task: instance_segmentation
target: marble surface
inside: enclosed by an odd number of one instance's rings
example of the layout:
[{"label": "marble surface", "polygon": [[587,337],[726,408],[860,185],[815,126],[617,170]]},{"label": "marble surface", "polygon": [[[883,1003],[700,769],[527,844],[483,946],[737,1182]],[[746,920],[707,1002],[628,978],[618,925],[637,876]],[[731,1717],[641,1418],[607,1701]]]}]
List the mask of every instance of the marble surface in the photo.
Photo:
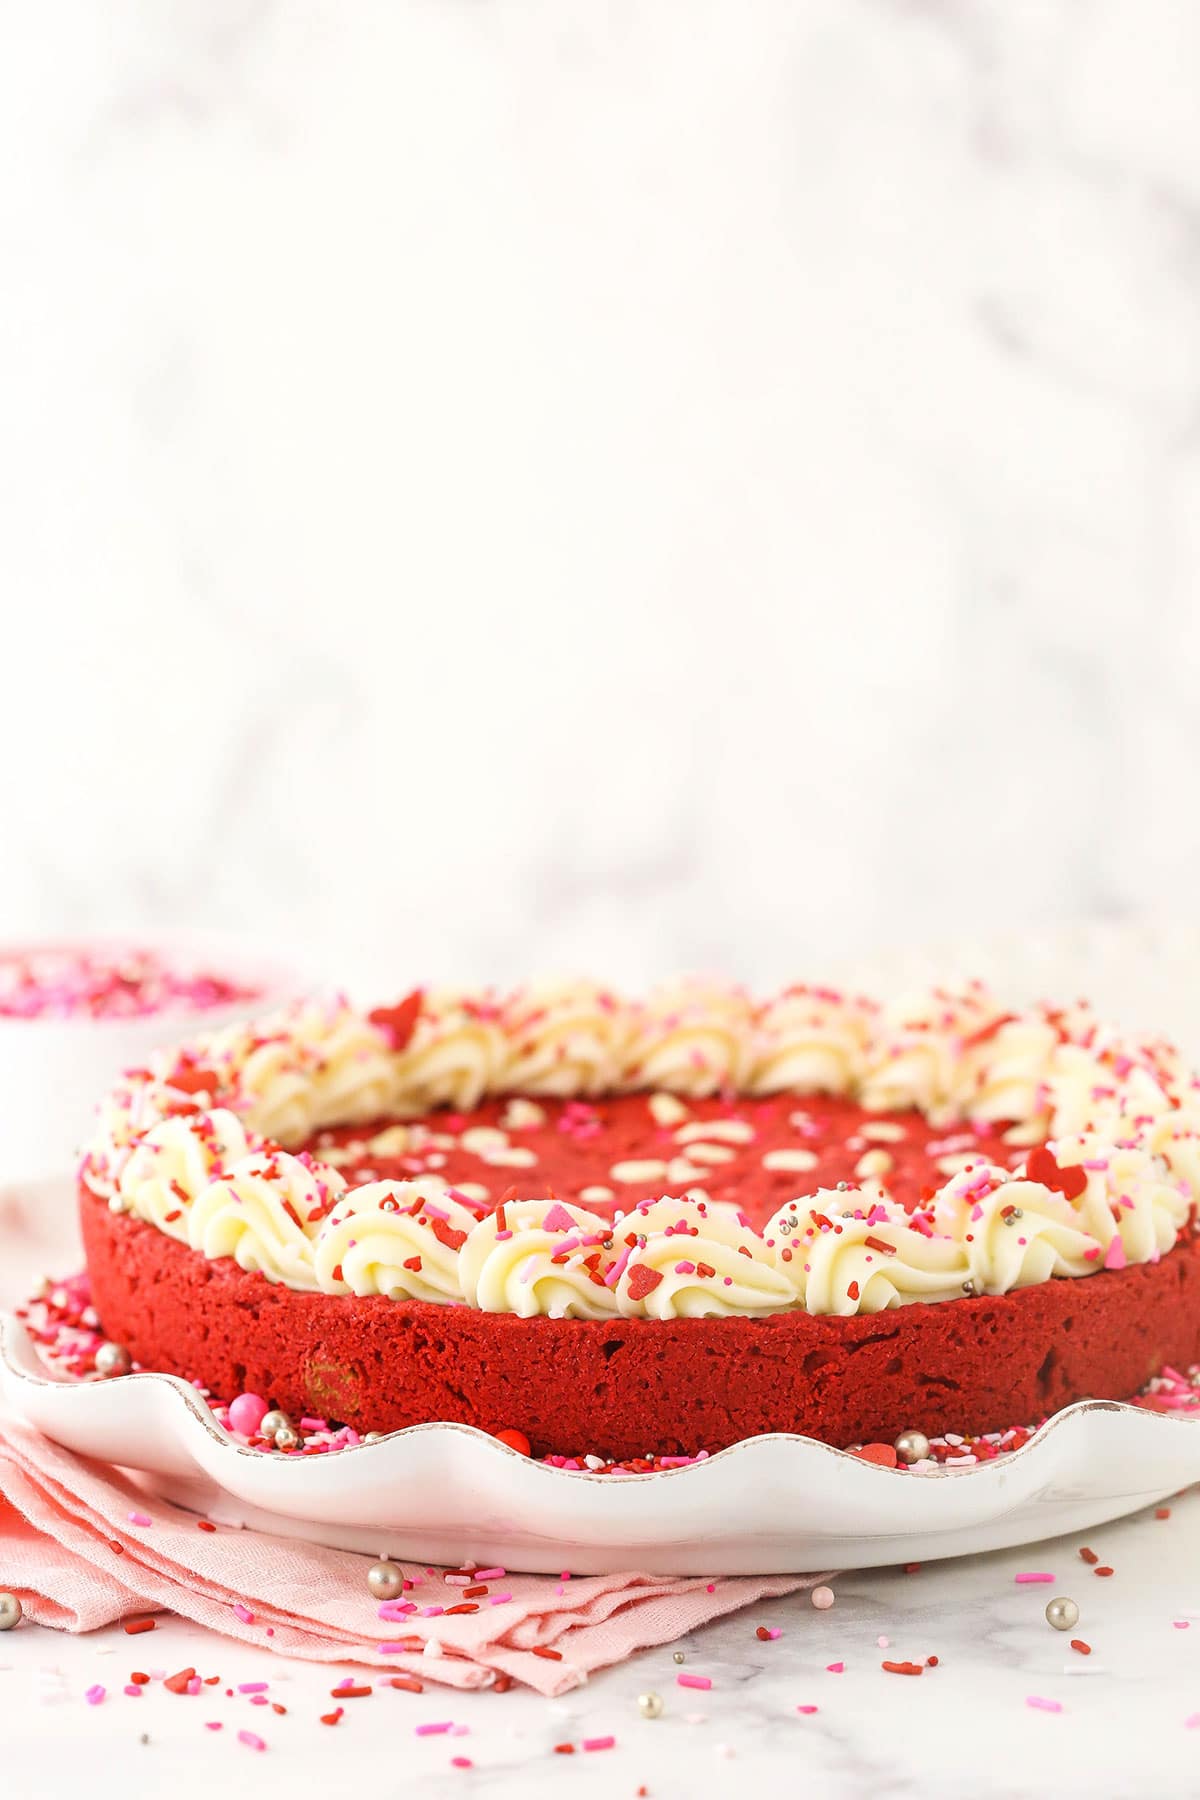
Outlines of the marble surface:
[{"label": "marble surface", "polygon": [[[796,1782],[797,1791],[839,1797],[1085,1795],[1108,1800],[1195,1795],[1200,1757],[1200,1494],[1175,1500],[1168,1520],[1143,1515],[1093,1533],[1092,1543],[1116,1572],[1099,1580],[1079,1561],[1074,1538],[906,1572],[876,1571],[839,1577],[835,1609],[819,1614],[804,1596],[756,1605],[680,1642],[687,1668],[712,1678],[709,1693],[678,1689],[672,1647],[648,1651],[556,1702],[527,1693],[413,1696],[386,1689],[351,1705],[335,1731],[318,1724],[333,1685],[350,1667],[315,1668],[228,1643],[177,1620],[164,1620],[153,1636],[129,1639],[118,1628],[75,1640],[24,1626],[0,1639],[0,1718],[4,1720],[5,1778],[15,1792],[89,1793],[96,1800],[124,1800],[169,1786],[178,1797],[377,1785],[428,1795],[635,1795],[644,1786],[651,1800],[679,1800]],[[134,1702],[120,1693],[127,1670],[189,1666],[224,1678],[216,1700],[178,1698],[157,1690]],[[224,1686],[265,1678],[289,1711],[285,1718],[224,1695]],[[1081,1605],[1078,1633],[1059,1634],[1043,1620],[1047,1596],[1062,1592]],[[611,1733],[615,1749],[559,1758],[553,1745]],[[933,1656],[940,1662],[916,1679],[885,1673],[880,1662]],[[416,1738],[415,1725],[445,1718],[470,1727],[467,1737]],[[657,1722],[640,1718],[635,1697],[648,1689],[663,1695],[666,1711]],[[239,1727],[259,1731],[270,1745],[262,1756],[235,1741]],[[1017,1585],[1014,1575],[1030,1569],[1055,1573],[1054,1586]],[[88,1708],[81,1694],[96,1681],[111,1690],[103,1705]],[[1060,1703],[1060,1714],[1029,1708],[1030,1695]],[[758,1641],[757,1624],[781,1628],[779,1640]],[[1092,1644],[1089,1658],[1070,1650],[1069,1634]],[[454,1753],[472,1758],[470,1772],[448,1766]],[[220,1734],[203,1729],[207,1718],[226,1721]]]},{"label": "marble surface", "polygon": [[511,978],[533,969],[586,967],[638,983],[668,967],[718,967],[761,981],[884,943],[1089,914],[1183,910],[1200,877],[1200,843],[1189,823],[1198,749],[1200,115],[1188,73],[1200,54],[1200,13],[1191,0],[938,4],[891,0],[564,6],[547,0],[460,3],[69,0],[13,17],[0,70],[2,296],[1,574],[11,602],[0,754],[21,775],[0,790],[0,933],[198,923],[292,939],[341,976]]}]

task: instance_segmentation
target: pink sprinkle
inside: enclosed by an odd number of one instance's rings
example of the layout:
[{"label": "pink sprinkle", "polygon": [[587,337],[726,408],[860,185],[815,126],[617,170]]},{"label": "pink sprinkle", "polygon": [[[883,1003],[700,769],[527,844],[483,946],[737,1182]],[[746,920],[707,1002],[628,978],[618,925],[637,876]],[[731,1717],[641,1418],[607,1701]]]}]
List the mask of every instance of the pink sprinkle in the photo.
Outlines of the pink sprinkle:
[{"label": "pink sprinkle", "polygon": [[94,1684],[86,1690],[84,1698],[91,1707],[99,1704],[106,1698],[106,1690],[104,1686],[99,1684]]},{"label": "pink sprinkle", "polygon": [[496,1606],[511,1602],[513,1598],[511,1592],[502,1594],[489,1596],[489,1605]]},{"label": "pink sprinkle", "polygon": [[503,1568],[498,1567],[475,1571],[474,1580],[479,1583],[487,1582],[493,1579],[499,1579],[505,1576],[507,1571]]},{"label": "pink sprinkle", "polygon": [[450,1759],[451,1766],[456,1768],[469,1769],[473,1767],[471,1759],[461,1755],[456,1755]]},{"label": "pink sprinkle", "polygon": [[582,1750],[587,1751],[600,1751],[615,1747],[616,1741],[614,1734],[600,1737],[582,1739]]},{"label": "pink sprinkle", "polygon": [[877,1638],[878,1647],[885,1649],[890,1646],[890,1640],[886,1635],[882,1635]]},{"label": "pink sprinkle", "polygon": [[840,1673],[844,1672],[845,1666],[844,1661],[837,1661],[826,1666],[826,1672],[835,1673]]},{"label": "pink sprinkle", "polygon": [[232,1610],[237,1618],[245,1624],[254,1624],[256,1615],[240,1601],[234,1603]]},{"label": "pink sprinkle", "polygon": [[1032,1695],[1026,1697],[1026,1705],[1031,1708],[1057,1714],[1063,1712],[1063,1707],[1060,1702],[1042,1697]]},{"label": "pink sprinkle", "polygon": [[1014,1578],[1017,1584],[1038,1583],[1053,1583],[1056,1579],[1055,1574],[1048,1572],[1025,1572],[1016,1574]]},{"label": "pink sprinkle", "polygon": [[211,1731],[218,1731],[223,1729],[223,1722],[219,1721],[205,1721],[205,1728]]},{"label": "pink sprinkle", "polygon": [[140,1698],[142,1694],[142,1686],[135,1684],[128,1684],[124,1686],[123,1692],[128,1696]]},{"label": "pink sprinkle", "polygon": [[1195,1713],[1187,1718],[1184,1722],[1187,1729],[1195,1729],[1200,1728],[1200,1713]]},{"label": "pink sprinkle", "polygon": [[130,1523],[140,1527],[146,1527],[152,1525],[152,1519],[147,1515],[141,1512],[136,1511],[132,1511],[127,1515]]},{"label": "pink sprinkle", "polygon": [[447,1572],[443,1577],[445,1584],[463,1587],[474,1584],[476,1578],[472,1575]]},{"label": "pink sprinkle", "polygon": [[376,1645],[376,1649],[383,1654],[398,1654],[406,1652],[407,1647],[404,1643],[396,1642],[383,1642]]},{"label": "pink sprinkle", "polygon": [[198,1676],[194,1676],[188,1681],[186,1690],[189,1696],[194,1696],[199,1694],[202,1690],[203,1683]]},{"label": "pink sprinkle", "polygon": [[255,1682],[245,1682],[238,1685],[237,1692],[244,1694],[255,1694],[267,1691],[269,1684],[266,1680]]},{"label": "pink sprinkle", "polygon": [[1190,1622],[1187,1620],[1174,1620],[1173,1625],[1175,1629],[1180,1630],[1188,1629]]},{"label": "pink sprinkle", "polygon": [[555,1232],[571,1231],[575,1229],[576,1222],[570,1213],[561,1204],[556,1202],[548,1211],[543,1218],[543,1229]]},{"label": "pink sprinkle", "polygon": [[228,1422],[231,1429],[248,1437],[254,1437],[269,1409],[266,1400],[255,1394],[247,1392],[237,1395],[228,1407]]},{"label": "pink sprinkle", "polygon": [[690,1274],[695,1272],[696,1266],[693,1262],[684,1260],[679,1262],[675,1265],[675,1273],[680,1274]]},{"label": "pink sprinkle", "polygon": [[713,1684],[710,1677],[682,1672],[676,1676],[677,1683],[680,1687],[701,1690],[710,1690]]},{"label": "pink sprinkle", "polygon": [[420,1724],[414,1728],[415,1735],[420,1736],[442,1735],[447,1733],[451,1730],[452,1721],[444,1721]]},{"label": "pink sprinkle", "polygon": [[267,1747],[266,1742],[256,1733],[244,1729],[238,1731],[238,1741],[248,1747],[257,1751],[265,1751]]},{"label": "pink sprinkle", "polygon": [[803,1704],[797,1706],[797,1711],[802,1714],[807,1715],[811,1715],[817,1713],[818,1707],[812,1704]]},{"label": "pink sprinkle", "polygon": [[1119,1270],[1126,1267],[1127,1259],[1123,1244],[1118,1234],[1113,1236],[1104,1259],[1104,1267],[1108,1270]]}]

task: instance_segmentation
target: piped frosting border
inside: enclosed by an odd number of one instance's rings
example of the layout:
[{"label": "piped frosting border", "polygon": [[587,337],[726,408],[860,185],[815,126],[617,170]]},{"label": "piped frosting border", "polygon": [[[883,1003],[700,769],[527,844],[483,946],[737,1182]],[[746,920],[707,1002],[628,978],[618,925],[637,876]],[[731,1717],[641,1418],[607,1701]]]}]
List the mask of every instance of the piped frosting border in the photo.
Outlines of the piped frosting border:
[{"label": "piped frosting border", "polygon": [[[583,983],[498,995],[432,991],[364,1014],[342,999],[304,1002],[275,1017],[199,1038],[126,1075],[105,1100],[80,1176],[89,1190],[210,1258],[232,1256],[242,1267],[299,1290],[456,1304],[531,1317],[762,1316],[796,1309],[838,1315],[987,1294],[1157,1259],[1193,1227],[1200,1184],[1200,1082],[1166,1042],[1123,1038],[1081,1006],[1006,1012],[979,983],[886,1007],[827,988],[796,986],[757,1004],[742,989],[683,982],[635,1003]],[[577,1098],[644,1090],[660,1118],[688,1131],[680,1102],[715,1094],[843,1094],[872,1112],[915,1108],[936,1124],[1003,1121],[1028,1155],[1016,1171],[976,1161],[956,1173],[915,1212],[906,1212],[878,1182],[795,1196],[757,1233],[731,1208],[695,1192],[645,1203],[613,1222],[577,1204],[518,1197],[496,1208],[431,1176],[348,1188],[335,1166],[288,1149],[324,1127],[472,1107],[488,1095]]]}]

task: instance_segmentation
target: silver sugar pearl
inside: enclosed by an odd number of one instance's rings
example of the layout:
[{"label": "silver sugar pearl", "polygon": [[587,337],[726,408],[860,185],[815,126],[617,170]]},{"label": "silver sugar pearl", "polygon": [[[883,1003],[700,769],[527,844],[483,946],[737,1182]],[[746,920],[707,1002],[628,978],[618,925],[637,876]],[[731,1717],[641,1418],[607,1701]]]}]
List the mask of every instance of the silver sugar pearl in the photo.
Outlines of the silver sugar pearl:
[{"label": "silver sugar pearl", "polygon": [[388,1601],[398,1598],[404,1590],[404,1579],[402,1569],[391,1560],[380,1560],[368,1570],[367,1581],[371,1594],[380,1601]]},{"label": "silver sugar pearl", "polygon": [[908,1429],[898,1436],[894,1445],[898,1459],[907,1465],[929,1458],[930,1444],[924,1433],[914,1429]]},{"label": "silver sugar pearl", "polygon": [[301,1435],[292,1425],[286,1424],[278,1429],[274,1434],[273,1441],[276,1449],[282,1451],[290,1451],[299,1448],[302,1442]]},{"label": "silver sugar pearl", "polygon": [[292,1422],[289,1416],[283,1410],[275,1409],[266,1413],[260,1423],[258,1430],[261,1437],[272,1440],[280,1430],[292,1427]]},{"label": "silver sugar pearl", "polygon": [[1060,1596],[1050,1600],[1045,1609],[1045,1616],[1049,1624],[1056,1630],[1065,1631],[1072,1629],[1077,1625],[1080,1616],[1078,1605],[1070,1597]]},{"label": "silver sugar pearl", "polygon": [[662,1715],[664,1708],[664,1702],[659,1694],[652,1692],[644,1692],[637,1697],[637,1703],[640,1714],[646,1719],[655,1719]]},{"label": "silver sugar pearl", "polygon": [[673,1654],[673,1659],[676,1664],[682,1664],[685,1660],[685,1654],[681,1651],[675,1651]]},{"label": "silver sugar pearl", "polygon": [[132,1370],[132,1359],[130,1353],[126,1347],[114,1341],[105,1341],[97,1349],[93,1358],[96,1371],[105,1378],[109,1378],[127,1375]]},{"label": "silver sugar pearl", "polygon": [[0,1631],[10,1630],[20,1622],[23,1612],[22,1604],[16,1595],[8,1592],[0,1592]]}]

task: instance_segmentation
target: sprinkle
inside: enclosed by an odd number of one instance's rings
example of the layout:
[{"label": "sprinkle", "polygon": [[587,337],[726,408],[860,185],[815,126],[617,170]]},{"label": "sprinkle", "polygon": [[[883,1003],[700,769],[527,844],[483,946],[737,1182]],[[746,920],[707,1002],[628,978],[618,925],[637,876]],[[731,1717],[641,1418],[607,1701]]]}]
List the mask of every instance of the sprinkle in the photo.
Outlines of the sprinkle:
[{"label": "sprinkle", "polygon": [[84,1697],[87,1703],[92,1706],[100,1704],[106,1698],[106,1688],[100,1684],[94,1684],[86,1690]]},{"label": "sprinkle", "polygon": [[615,1747],[616,1741],[614,1734],[592,1738],[586,1738],[582,1740],[582,1748],[585,1752],[600,1751]]},{"label": "sprinkle", "polygon": [[683,1688],[707,1691],[712,1688],[712,1681],[709,1677],[681,1671],[676,1677],[677,1685]]},{"label": "sprinkle", "polygon": [[461,1755],[456,1755],[450,1759],[451,1766],[458,1768],[469,1769],[473,1767],[471,1759]]},{"label": "sprinkle", "polygon": [[1189,1621],[1185,1619],[1183,1620],[1177,1619],[1172,1621],[1174,1628],[1178,1630],[1184,1630],[1189,1628]]},{"label": "sprinkle", "polygon": [[881,1664],[881,1668],[887,1672],[908,1676],[919,1676],[924,1672],[923,1665],[909,1661],[894,1661],[884,1660]]},{"label": "sprinkle", "polygon": [[1025,1704],[1030,1708],[1056,1714],[1062,1713],[1063,1707],[1060,1702],[1034,1695],[1026,1696]]},{"label": "sprinkle", "polygon": [[398,1674],[388,1678],[388,1684],[394,1689],[416,1693],[424,1693],[423,1683],[415,1677],[407,1674]]},{"label": "sprinkle", "polygon": [[219,1721],[205,1721],[205,1728],[211,1731],[218,1731],[224,1729],[223,1722]]},{"label": "sprinkle", "polygon": [[797,1706],[797,1712],[804,1715],[810,1715],[815,1714],[819,1710],[817,1706],[812,1704],[802,1704]]},{"label": "sprinkle", "polygon": [[760,1626],[756,1628],[756,1636],[761,1641],[772,1641],[781,1637],[782,1633],[780,1628],[768,1628],[764,1626]]},{"label": "sprinkle", "polygon": [[1093,1573],[1099,1577],[1111,1577],[1115,1572],[1112,1566],[1104,1565],[1094,1566]]},{"label": "sprinkle", "polygon": [[826,1666],[826,1672],[841,1674],[845,1669],[845,1665],[844,1661],[837,1661]]},{"label": "sprinkle", "polygon": [[818,1610],[828,1610],[834,1606],[836,1597],[832,1589],[824,1584],[813,1589],[810,1598],[812,1606]]},{"label": "sprinkle", "polygon": [[123,1629],[127,1635],[137,1635],[156,1629],[156,1623],[154,1619],[141,1618],[123,1621]]},{"label": "sprinkle", "polygon": [[414,1734],[420,1737],[446,1734],[450,1731],[453,1721],[447,1721],[429,1722],[414,1726]]},{"label": "sprinkle", "polygon": [[555,1649],[545,1646],[535,1646],[531,1648],[533,1654],[547,1660],[562,1661],[562,1653]]},{"label": "sprinkle", "polygon": [[365,1697],[370,1695],[373,1691],[370,1685],[353,1685],[348,1681],[340,1684],[331,1691],[332,1697],[340,1699]]},{"label": "sprinkle", "polygon": [[260,1694],[268,1690],[269,1685],[268,1681],[253,1681],[238,1684],[237,1692],[244,1694]]},{"label": "sprinkle", "polygon": [[164,1680],[163,1685],[168,1691],[177,1694],[187,1693],[189,1684],[195,1677],[196,1672],[193,1666],[179,1671]]},{"label": "sprinkle", "polygon": [[1052,1583],[1056,1580],[1055,1574],[1048,1572],[1025,1572],[1016,1574],[1014,1579],[1017,1584]]},{"label": "sprinkle", "polygon": [[147,1527],[152,1524],[152,1520],[150,1516],[138,1511],[130,1511],[127,1516],[130,1523],[140,1527]]},{"label": "sprinkle", "polygon": [[232,1609],[235,1616],[243,1623],[248,1625],[255,1623],[255,1614],[240,1601],[234,1603]]},{"label": "sprinkle", "polygon": [[266,1750],[267,1746],[264,1740],[257,1734],[248,1730],[243,1729],[238,1732],[237,1737],[239,1742],[254,1750],[261,1752]]},{"label": "sprinkle", "polygon": [[1081,1559],[1088,1565],[1095,1565],[1099,1562],[1099,1558],[1095,1552],[1086,1547],[1081,1547],[1078,1553]]},{"label": "sprinkle", "polygon": [[335,1711],[326,1714],[320,1715],[320,1722],[325,1725],[330,1726],[334,1726],[338,1724],[343,1716],[344,1708],[338,1707]]},{"label": "sprinkle", "polygon": [[1086,1641],[1079,1639],[1070,1639],[1070,1647],[1080,1654],[1087,1656],[1092,1653],[1091,1647]]},{"label": "sprinkle", "polygon": [[1168,1507],[1157,1507],[1154,1515],[1157,1520],[1165,1520],[1171,1518],[1171,1509]]},{"label": "sprinkle", "polygon": [[1187,1718],[1184,1722],[1185,1728],[1192,1729],[1200,1728],[1200,1713],[1195,1713]]}]

